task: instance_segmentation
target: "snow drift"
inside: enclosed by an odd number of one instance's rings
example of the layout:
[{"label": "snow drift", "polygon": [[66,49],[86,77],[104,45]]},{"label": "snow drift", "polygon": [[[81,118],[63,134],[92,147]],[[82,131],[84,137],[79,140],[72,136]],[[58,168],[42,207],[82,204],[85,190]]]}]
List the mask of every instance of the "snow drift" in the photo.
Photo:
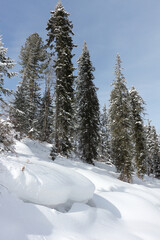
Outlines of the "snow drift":
[{"label": "snow drift", "polygon": [[[16,196],[26,201],[31,202],[42,205],[54,207],[61,204],[67,204],[75,202],[86,202],[92,198],[95,188],[93,183],[88,179],[82,175],[74,171],[63,166],[61,166],[53,162],[52,163],[48,163],[43,160],[39,161],[35,159],[30,160],[29,155],[25,162],[24,157],[21,160],[21,157],[14,159],[14,157],[2,158],[0,162],[0,167],[1,171],[0,178],[0,183],[6,187],[10,192],[15,193]],[[28,150],[22,153],[24,155],[30,154]],[[22,148],[23,143],[19,144]],[[23,146],[23,150],[26,148]]]},{"label": "snow drift", "polygon": [[[0,240],[101,240],[160,240],[160,180],[145,176],[143,181],[134,176],[133,179],[133,184],[124,183],[117,179],[117,174],[113,166],[109,166],[104,163],[95,162],[96,166],[85,164],[78,160],[59,158],[54,162],[48,158],[50,149],[50,144],[36,142],[26,139],[23,143],[16,142],[16,149],[17,155],[13,154],[9,156],[0,156]],[[57,208],[54,209],[32,203],[27,203],[17,198],[16,195],[20,198],[28,201],[50,206],[54,203]],[[66,201],[72,201],[72,205],[66,208]],[[7,191],[6,187],[10,190],[11,194]],[[57,207],[61,203],[60,209]],[[94,187],[95,185],[95,191],[93,195]]]}]

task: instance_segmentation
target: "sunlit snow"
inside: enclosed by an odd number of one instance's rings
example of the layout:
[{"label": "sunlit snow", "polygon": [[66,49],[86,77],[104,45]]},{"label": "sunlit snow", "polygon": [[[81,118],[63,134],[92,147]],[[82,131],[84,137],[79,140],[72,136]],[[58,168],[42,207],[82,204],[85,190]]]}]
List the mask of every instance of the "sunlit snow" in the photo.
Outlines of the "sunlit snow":
[{"label": "sunlit snow", "polygon": [[67,159],[60,157],[53,162],[49,157],[50,145],[46,143],[41,143],[27,139],[22,142],[16,142],[16,154],[4,155],[0,157],[0,240],[160,240],[160,180],[145,176],[143,181],[135,177],[133,179],[133,184],[124,183],[117,179],[117,174],[113,166],[109,166],[104,163],[95,162],[95,166],[90,165],[83,163],[77,159]]}]

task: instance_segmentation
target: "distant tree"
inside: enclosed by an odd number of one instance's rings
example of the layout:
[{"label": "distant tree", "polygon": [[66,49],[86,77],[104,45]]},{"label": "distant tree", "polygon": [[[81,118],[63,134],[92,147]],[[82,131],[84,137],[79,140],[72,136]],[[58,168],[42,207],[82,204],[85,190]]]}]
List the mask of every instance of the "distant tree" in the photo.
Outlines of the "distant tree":
[{"label": "distant tree", "polygon": [[78,60],[78,69],[77,90],[77,94],[76,98],[78,105],[77,114],[78,128],[79,150],[81,154],[81,158],[86,162],[92,164],[93,164],[93,160],[97,158],[98,153],[99,135],[99,105],[96,90],[96,88],[93,82],[94,77],[93,74],[94,69],[91,62],[90,57],[89,51],[88,51],[86,42],[85,41],[83,48],[82,54]]},{"label": "distant tree", "polygon": [[6,56],[7,50],[7,48],[4,48],[3,45],[2,41],[2,37],[0,37],[0,105],[1,103],[6,104],[6,102],[4,100],[3,96],[10,95],[11,93],[11,91],[10,91],[4,87],[4,78],[5,76],[9,78],[10,78],[16,75],[16,73],[14,72],[10,72],[10,68],[11,70],[15,65],[14,61],[10,59],[10,58]]},{"label": "distant tree", "polygon": [[73,135],[73,111],[74,91],[73,86],[74,78],[73,74],[74,68],[72,62],[73,55],[72,51],[75,45],[73,43],[72,36],[74,35],[72,31],[73,26],[71,22],[68,18],[69,14],[65,10],[61,2],[59,0],[55,9],[56,10],[51,12],[51,16],[49,20],[47,26],[48,34],[47,44],[54,53],[56,58],[54,66],[56,75],[55,94],[55,146],[53,146],[51,153],[52,158],[54,159],[56,154],[61,154],[65,156],[69,155],[72,149]]},{"label": "distant tree", "polygon": [[152,127],[150,123],[150,121],[147,122],[149,123],[145,126],[145,130],[146,146],[146,172],[148,176],[151,174],[153,174],[153,167],[154,169],[153,162],[153,158],[152,160],[153,152],[153,143],[152,139],[153,141],[152,131]]},{"label": "distant tree", "polygon": [[40,139],[43,141],[52,142],[53,137],[54,133],[54,123],[53,98],[53,89],[55,75],[54,77],[54,71],[53,67],[52,58],[50,58],[48,64],[48,66],[46,70],[45,79],[45,91],[41,101],[40,113],[39,118],[40,116],[39,122],[40,130],[39,128],[40,135]]},{"label": "distant tree", "polygon": [[115,73],[116,77],[115,81],[113,83],[113,89],[110,96],[109,119],[110,123],[111,139],[111,155],[113,162],[116,166],[117,170],[120,174],[120,179],[124,181],[131,182],[132,178],[132,143],[131,139],[132,133],[132,113],[131,109],[130,98],[128,90],[126,86],[126,82],[124,77],[122,73],[121,62],[120,56],[117,53],[117,61],[115,69]]},{"label": "distant tree", "polygon": [[159,145],[158,136],[156,132],[156,130],[154,126],[151,126],[150,121],[148,121],[148,125],[146,127],[145,125],[146,139],[146,154],[147,152],[146,161],[146,167],[147,173],[148,175],[153,174],[154,174],[156,178],[160,178],[160,152]]},{"label": "distant tree", "polygon": [[34,138],[38,138],[38,120],[40,104],[41,99],[40,94],[41,96],[40,89],[40,82],[44,76],[44,70],[46,67],[46,60],[48,56],[47,52],[41,37],[37,33],[33,33],[26,39],[25,46],[21,48],[20,57],[20,63],[23,69],[20,71],[22,80],[15,94],[15,100],[13,103],[13,109],[11,112],[11,117],[14,124],[15,128],[25,125],[22,131],[29,136]]},{"label": "distant tree", "polygon": [[104,105],[103,111],[100,115],[100,136],[99,153],[99,157],[105,161],[110,162],[110,139],[109,122],[108,113],[106,107],[106,105]]},{"label": "distant tree", "polygon": [[154,144],[153,147],[153,155],[154,167],[153,172],[156,178],[160,179],[160,149],[159,145],[158,136],[155,128],[153,125],[152,129],[153,143]]},{"label": "distant tree", "polygon": [[144,125],[142,116],[144,113],[144,102],[142,98],[140,96],[137,91],[133,86],[130,91],[131,104],[132,108],[133,122],[133,136],[134,154],[135,165],[138,177],[143,178],[143,176],[146,170],[145,169],[146,150],[145,145],[145,136]]}]

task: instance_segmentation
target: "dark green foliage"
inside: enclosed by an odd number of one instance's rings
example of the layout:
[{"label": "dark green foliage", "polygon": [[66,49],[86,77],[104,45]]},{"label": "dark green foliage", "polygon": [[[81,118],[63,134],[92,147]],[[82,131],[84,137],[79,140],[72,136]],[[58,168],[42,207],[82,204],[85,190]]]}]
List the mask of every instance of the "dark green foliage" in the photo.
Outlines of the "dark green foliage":
[{"label": "dark green foliage", "polygon": [[51,95],[50,90],[49,88],[47,92],[46,90],[45,93],[42,99],[41,105],[40,112],[39,126],[41,127],[39,130],[40,140],[43,141],[51,142],[52,141],[53,127],[53,108]]},{"label": "dark green foliage", "polygon": [[13,124],[16,131],[19,132],[20,132],[21,137],[23,134],[27,134],[27,129],[29,129],[29,123],[26,114],[26,109],[28,108],[28,104],[26,104],[30,102],[26,101],[26,86],[25,84],[21,84],[21,85],[17,87],[17,91],[15,92],[15,96],[14,101],[12,104],[10,111],[10,119]]},{"label": "dark green foliage", "polygon": [[153,150],[154,148],[153,155],[154,167],[153,172],[155,177],[159,179],[160,179],[160,150],[159,146],[158,135],[157,135],[155,127],[153,125],[152,129],[153,141]]},{"label": "dark green foliage", "polygon": [[147,173],[148,175],[153,174],[154,174],[156,178],[160,178],[160,151],[158,138],[155,127],[150,125],[150,121],[146,127],[145,126],[146,134],[146,154],[147,152],[146,161],[146,167]]},{"label": "dark green foliage", "polygon": [[99,153],[99,158],[106,162],[110,163],[110,137],[109,124],[108,113],[106,108],[106,104],[103,109],[103,111],[100,116],[100,136]]},{"label": "dark green foliage", "polygon": [[36,32],[26,39],[25,46],[21,48],[20,57],[21,62],[22,70],[20,71],[22,80],[15,94],[15,99],[13,103],[13,108],[11,111],[11,118],[16,130],[27,135],[32,138],[39,139],[39,134],[38,130],[39,126],[38,119],[39,121],[39,113],[41,97],[40,96],[40,82],[43,78],[44,74],[44,71],[46,67],[46,60],[48,56],[42,40],[40,36]]},{"label": "dark green foliage", "polygon": [[143,178],[144,173],[146,172],[145,167],[146,152],[145,141],[145,137],[144,126],[142,116],[143,113],[144,115],[144,106],[143,108],[144,103],[143,99],[140,97],[138,93],[134,87],[132,87],[132,88],[130,91],[130,95],[132,108],[133,122],[133,136],[134,154],[135,165],[138,177]]},{"label": "dark green foliage", "polygon": [[48,46],[52,49],[54,48],[54,52],[56,58],[54,66],[56,74],[55,97],[56,98],[55,103],[56,108],[55,117],[55,151],[59,154],[68,156],[72,149],[73,133],[73,106],[74,96],[73,83],[74,79],[73,74],[74,68],[72,62],[72,56],[73,58],[72,50],[74,46],[72,39],[72,35],[74,35],[72,31],[73,26],[71,22],[68,18],[69,14],[65,10],[60,1],[58,3],[54,11],[51,12],[51,16],[48,22],[47,28],[48,32],[48,37],[47,42]]},{"label": "dark green foliage", "polygon": [[153,174],[154,170],[154,163],[153,159],[154,147],[153,137],[152,130],[152,125],[151,127],[150,122],[147,123],[149,124],[145,126],[145,130],[146,146],[146,172],[148,175]]},{"label": "dark green foliage", "polygon": [[125,84],[125,79],[122,73],[121,72],[121,60],[119,55],[117,55],[117,61],[115,69],[115,73],[116,77],[115,81],[113,83],[113,89],[110,96],[109,118],[110,122],[111,140],[111,154],[112,160],[116,167],[118,172],[120,173],[120,177],[119,178],[124,181],[131,182],[132,178],[132,143],[131,139],[132,133],[132,114],[130,102],[130,98],[128,90]]},{"label": "dark green foliage", "polygon": [[50,55],[49,57],[47,67],[45,73],[45,90],[43,98],[41,100],[40,112],[39,117],[39,132],[40,140],[43,141],[52,142],[52,140],[54,136],[54,116],[53,109],[54,111],[53,104],[53,95],[52,90],[53,92],[54,78],[54,73],[52,57]]},{"label": "dark green foliage", "polygon": [[76,95],[77,107],[78,135],[79,145],[79,149],[82,159],[88,163],[93,164],[93,160],[97,158],[98,153],[99,135],[99,105],[95,86],[93,82],[94,77],[92,71],[93,73],[94,69],[90,60],[90,56],[87,47],[86,43],[84,43],[82,55],[80,57],[78,61],[78,70],[79,68],[77,83],[77,97]]}]

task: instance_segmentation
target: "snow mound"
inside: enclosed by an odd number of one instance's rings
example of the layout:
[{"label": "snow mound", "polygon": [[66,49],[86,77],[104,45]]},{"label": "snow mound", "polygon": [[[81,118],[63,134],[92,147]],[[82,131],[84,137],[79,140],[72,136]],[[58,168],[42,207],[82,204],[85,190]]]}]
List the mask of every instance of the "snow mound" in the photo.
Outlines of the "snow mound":
[{"label": "snow mound", "polygon": [[[50,152],[50,145],[46,143],[26,139],[22,142],[16,142],[16,147],[17,157],[13,153],[9,156],[0,155],[0,240],[74,240],[146,240],[160,240],[160,180],[151,177],[145,176],[143,181],[134,176],[133,179],[133,184],[128,184],[117,179],[118,176],[113,166],[98,162],[95,162],[95,166],[83,163],[77,159],[66,159],[61,157],[57,158],[54,162],[48,157]],[[9,190],[16,194],[10,194],[1,185],[6,186]],[[25,202],[17,198],[15,195],[23,199],[34,203]],[[55,209],[40,205],[55,206]],[[94,187],[95,185],[95,191],[93,195]],[[34,204],[38,201],[38,205]]]},{"label": "snow mound", "polygon": [[[61,166],[53,162],[46,162],[41,159],[41,161],[37,160],[32,157],[32,160],[19,157],[16,160],[14,156],[3,159],[2,157],[0,164],[1,173],[0,174],[0,183],[6,187],[10,192],[15,193],[16,196],[25,201],[47,206],[54,207],[63,204],[70,204],[74,202],[86,202],[92,198],[95,188],[93,183],[85,177],[71,169],[66,168],[65,166]],[[23,155],[30,153],[30,149],[29,149],[23,144],[25,143],[21,143],[21,150],[24,149]],[[33,151],[33,145],[32,148]]]}]

